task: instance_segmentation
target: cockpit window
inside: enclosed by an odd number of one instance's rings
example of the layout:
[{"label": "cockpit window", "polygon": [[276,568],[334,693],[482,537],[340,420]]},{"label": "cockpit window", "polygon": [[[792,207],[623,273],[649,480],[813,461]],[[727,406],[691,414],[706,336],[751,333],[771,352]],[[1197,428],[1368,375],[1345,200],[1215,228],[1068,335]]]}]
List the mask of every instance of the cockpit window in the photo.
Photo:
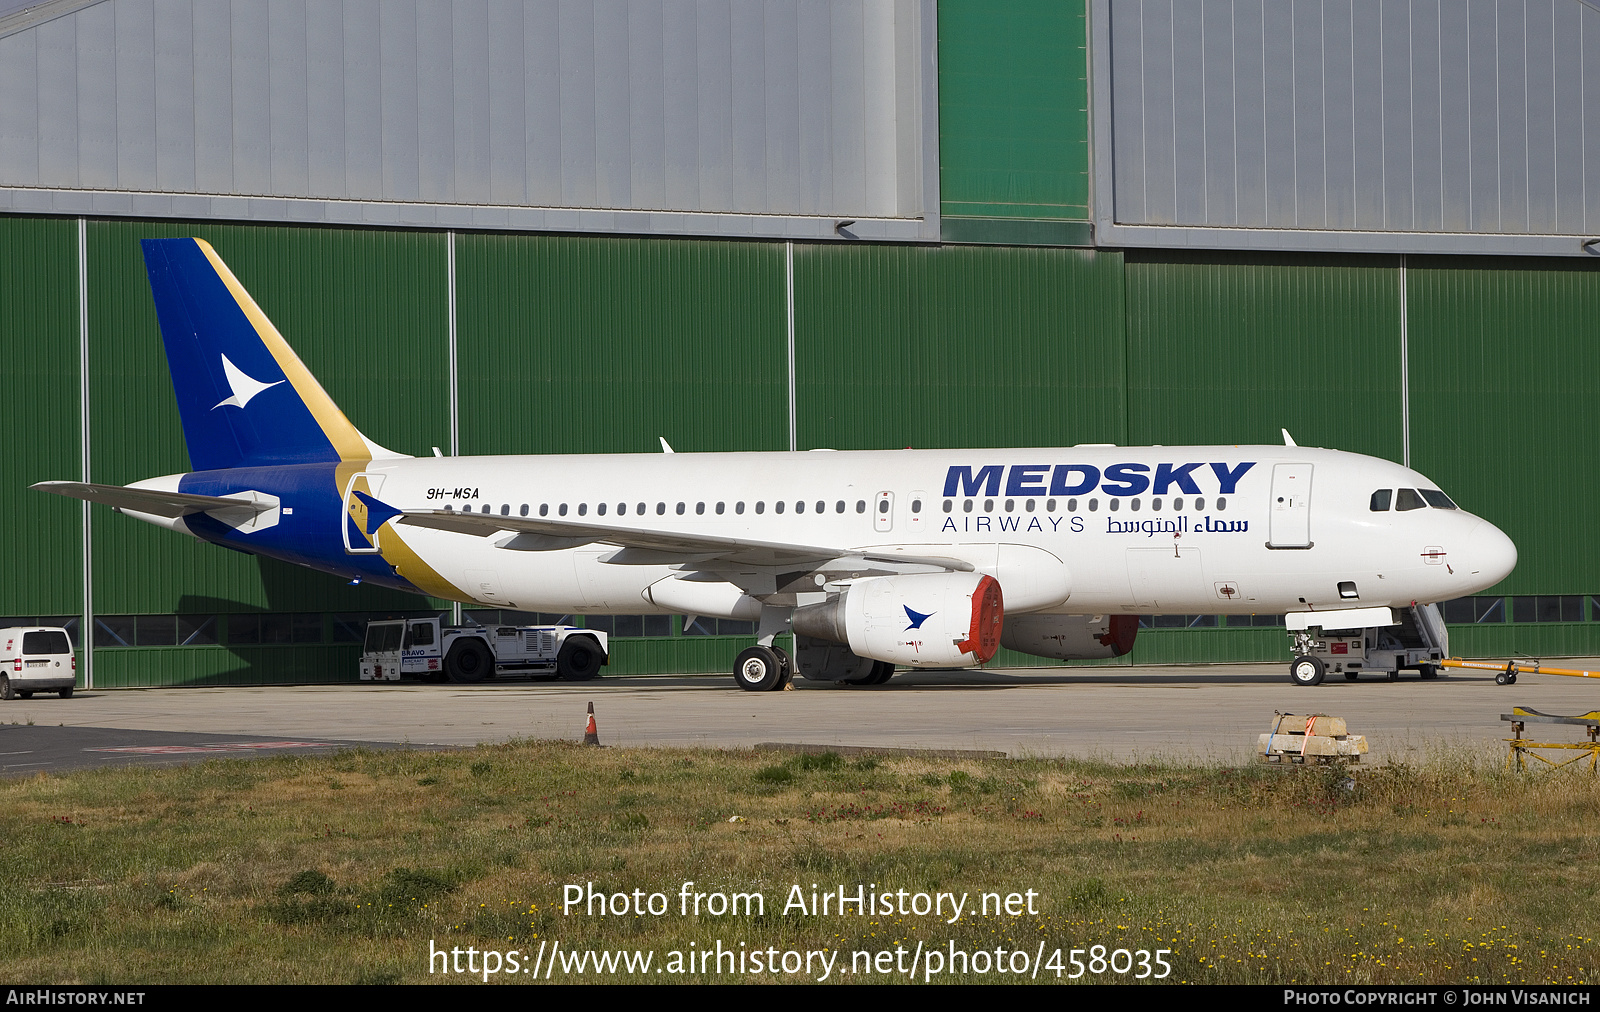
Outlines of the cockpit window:
[{"label": "cockpit window", "polygon": [[1415,489],[1403,488],[1398,490],[1396,505],[1397,511],[1407,511],[1425,508],[1426,504],[1422,497]]},{"label": "cockpit window", "polygon": [[1440,490],[1422,489],[1420,493],[1429,506],[1438,509],[1454,510],[1458,508],[1454,502],[1444,493]]},{"label": "cockpit window", "polygon": [[1379,489],[1372,494],[1370,504],[1370,511],[1377,512],[1390,511],[1393,491],[1389,489]]}]

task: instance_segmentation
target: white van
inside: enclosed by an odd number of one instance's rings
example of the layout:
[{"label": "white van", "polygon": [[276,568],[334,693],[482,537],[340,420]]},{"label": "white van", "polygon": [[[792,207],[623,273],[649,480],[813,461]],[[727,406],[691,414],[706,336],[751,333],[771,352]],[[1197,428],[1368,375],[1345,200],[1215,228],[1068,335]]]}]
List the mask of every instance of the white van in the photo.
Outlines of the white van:
[{"label": "white van", "polygon": [[40,627],[13,627],[0,629],[0,699],[29,698],[37,691],[55,691],[62,698],[71,698],[75,685],[75,656],[67,633],[63,628]]}]

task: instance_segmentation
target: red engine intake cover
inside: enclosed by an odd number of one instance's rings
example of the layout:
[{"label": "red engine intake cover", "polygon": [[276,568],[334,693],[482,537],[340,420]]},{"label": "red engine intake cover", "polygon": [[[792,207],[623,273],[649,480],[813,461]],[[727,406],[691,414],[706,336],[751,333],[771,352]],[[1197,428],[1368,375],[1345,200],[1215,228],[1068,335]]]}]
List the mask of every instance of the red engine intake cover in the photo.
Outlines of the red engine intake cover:
[{"label": "red engine intake cover", "polygon": [[972,596],[971,622],[967,638],[957,645],[959,650],[972,653],[980,663],[987,663],[999,648],[1003,623],[1003,610],[1002,593],[999,583],[991,577],[983,576]]}]

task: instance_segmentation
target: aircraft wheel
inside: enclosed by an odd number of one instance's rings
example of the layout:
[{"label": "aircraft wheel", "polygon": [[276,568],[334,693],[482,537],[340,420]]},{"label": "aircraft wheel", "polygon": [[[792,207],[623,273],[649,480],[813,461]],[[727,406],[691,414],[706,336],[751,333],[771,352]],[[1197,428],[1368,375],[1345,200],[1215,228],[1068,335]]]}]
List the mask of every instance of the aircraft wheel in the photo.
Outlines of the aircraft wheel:
[{"label": "aircraft wheel", "polygon": [[783,671],[783,665],[774,649],[758,645],[742,651],[737,657],[734,670],[735,681],[742,689],[753,692],[773,690],[780,687]]},{"label": "aircraft wheel", "polygon": [[1292,681],[1297,685],[1312,686],[1319,684],[1324,680],[1325,668],[1323,662],[1314,656],[1304,655],[1292,661],[1290,673]]},{"label": "aircraft wheel", "polygon": [[0,675],[0,700],[11,700],[15,698],[15,692],[8,676]]},{"label": "aircraft wheel", "polygon": [[879,661],[874,664],[873,673],[865,684],[885,684],[894,675],[896,668],[895,664]]},{"label": "aircraft wheel", "polygon": [[597,644],[590,636],[572,636],[565,641],[557,657],[557,670],[561,680],[584,681],[594,678],[599,672],[603,659]]},{"label": "aircraft wheel", "polygon": [[71,698],[74,691],[74,687],[70,687],[59,690],[58,694],[60,698],[64,699]]},{"label": "aircraft wheel", "polygon": [[778,658],[782,667],[782,672],[779,683],[775,688],[779,690],[785,689],[791,682],[795,673],[795,668],[792,657],[781,648],[773,647],[772,651]]},{"label": "aircraft wheel", "polygon": [[1359,673],[1354,671],[1346,671],[1344,674],[1344,678],[1348,681],[1355,681],[1358,679]]},{"label": "aircraft wheel", "polygon": [[461,683],[477,683],[492,673],[494,665],[493,659],[486,644],[480,639],[473,638],[459,641],[452,646],[445,660],[446,673],[452,682]]}]

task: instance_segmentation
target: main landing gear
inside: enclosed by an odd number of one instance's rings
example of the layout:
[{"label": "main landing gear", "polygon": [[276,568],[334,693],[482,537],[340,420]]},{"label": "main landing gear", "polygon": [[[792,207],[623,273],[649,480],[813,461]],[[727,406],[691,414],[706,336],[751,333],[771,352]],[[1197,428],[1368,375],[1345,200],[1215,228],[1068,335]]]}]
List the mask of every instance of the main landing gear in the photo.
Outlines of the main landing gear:
[{"label": "main landing gear", "polygon": [[793,665],[788,653],[777,647],[758,645],[746,649],[737,656],[734,672],[735,680],[741,689],[754,692],[783,690],[793,677]]}]

